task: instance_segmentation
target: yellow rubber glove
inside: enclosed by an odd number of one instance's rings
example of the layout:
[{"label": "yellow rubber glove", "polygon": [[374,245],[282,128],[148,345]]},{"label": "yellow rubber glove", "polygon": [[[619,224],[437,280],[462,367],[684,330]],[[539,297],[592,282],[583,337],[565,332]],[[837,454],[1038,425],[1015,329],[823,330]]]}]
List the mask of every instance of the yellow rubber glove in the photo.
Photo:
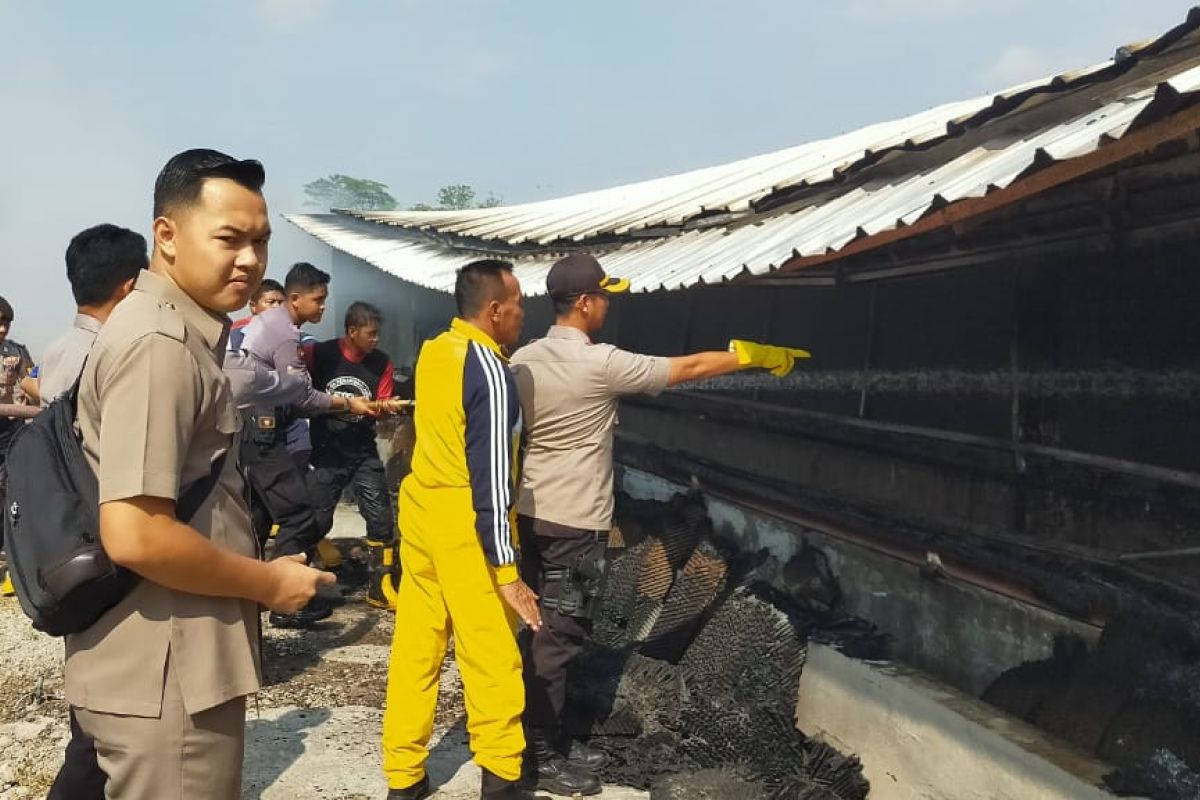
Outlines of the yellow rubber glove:
[{"label": "yellow rubber glove", "polygon": [[730,341],[728,350],[737,354],[740,365],[768,369],[777,377],[784,377],[792,371],[795,359],[811,358],[811,354],[806,350],[776,346],[735,339]]}]

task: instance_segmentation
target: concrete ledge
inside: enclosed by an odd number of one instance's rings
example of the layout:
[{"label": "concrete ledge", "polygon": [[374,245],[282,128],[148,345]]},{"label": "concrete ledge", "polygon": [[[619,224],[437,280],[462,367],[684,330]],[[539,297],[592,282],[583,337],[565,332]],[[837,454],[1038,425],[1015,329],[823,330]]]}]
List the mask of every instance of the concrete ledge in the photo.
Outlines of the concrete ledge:
[{"label": "concrete ledge", "polygon": [[858,754],[870,783],[872,800],[1085,800],[1113,797],[1099,786],[1102,775],[1111,768],[976,699],[898,665],[879,665],[853,660],[828,647],[811,643],[799,690],[796,725],[809,736],[824,739],[843,752]]}]

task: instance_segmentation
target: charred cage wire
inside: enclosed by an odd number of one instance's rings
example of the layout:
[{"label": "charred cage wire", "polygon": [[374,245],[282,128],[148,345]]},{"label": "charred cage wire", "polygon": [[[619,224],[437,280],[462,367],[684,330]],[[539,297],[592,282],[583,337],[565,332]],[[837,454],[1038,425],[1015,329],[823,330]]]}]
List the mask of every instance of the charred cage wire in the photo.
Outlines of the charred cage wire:
[{"label": "charred cage wire", "polygon": [[[765,583],[762,556],[739,553],[714,541],[703,499],[692,493],[665,504],[621,498],[619,526],[610,544],[611,563],[595,621],[594,640],[569,673],[567,727],[611,755],[600,775],[604,781],[651,789],[652,799],[738,797],[768,800],[862,800],[870,789],[857,758],[805,737],[793,723],[798,687],[810,638],[834,643],[853,653],[877,658],[886,655],[887,640],[864,621],[838,614],[836,580],[818,555],[811,589],[803,598],[784,597]],[[812,552],[797,557],[812,560]]]}]

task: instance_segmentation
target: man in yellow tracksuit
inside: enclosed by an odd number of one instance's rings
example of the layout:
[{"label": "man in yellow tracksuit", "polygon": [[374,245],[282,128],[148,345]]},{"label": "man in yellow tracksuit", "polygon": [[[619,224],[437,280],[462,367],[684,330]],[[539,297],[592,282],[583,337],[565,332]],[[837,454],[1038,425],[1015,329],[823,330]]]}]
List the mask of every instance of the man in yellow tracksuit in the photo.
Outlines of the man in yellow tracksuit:
[{"label": "man in yellow tracksuit", "polygon": [[519,284],[507,261],[473,261],[458,272],[455,292],[459,315],[448,330],[422,346],[415,373],[415,445],[411,472],[401,485],[399,502],[402,578],[399,586],[383,728],[383,767],[389,783],[389,800],[421,800],[431,791],[425,769],[438,692],[440,669],[451,633],[463,682],[472,753],[483,772],[481,798],[488,800],[523,800],[533,796],[519,787],[525,743],[521,721],[524,705],[521,660],[515,636],[517,614],[535,631],[541,624],[536,597],[517,575],[518,544],[513,506],[521,425],[520,403],[502,347],[514,345],[524,323]]}]

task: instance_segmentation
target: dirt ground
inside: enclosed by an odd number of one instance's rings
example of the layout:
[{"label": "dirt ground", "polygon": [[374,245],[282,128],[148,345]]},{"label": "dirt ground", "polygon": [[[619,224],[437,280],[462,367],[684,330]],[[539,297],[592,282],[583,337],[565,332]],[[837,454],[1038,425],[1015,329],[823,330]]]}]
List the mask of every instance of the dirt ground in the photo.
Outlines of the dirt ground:
[{"label": "dirt ground", "polygon": [[[264,614],[264,688],[248,705],[243,800],[289,800],[300,797],[328,800],[374,800],[387,794],[380,766],[379,742],[393,617],[365,605],[360,592],[348,594],[331,618],[314,631],[292,631],[269,628]],[[34,632],[14,598],[0,598],[0,800],[43,798],[59,767],[68,733],[62,681],[62,642]],[[465,800],[478,797],[478,772],[471,762],[464,725],[461,683],[455,663],[449,657],[444,666],[429,767],[436,800]],[[360,527],[353,509],[342,507],[335,532],[340,549],[352,550]],[[602,796],[608,800],[634,800],[647,794],[626,789],[608,788]]]}]

